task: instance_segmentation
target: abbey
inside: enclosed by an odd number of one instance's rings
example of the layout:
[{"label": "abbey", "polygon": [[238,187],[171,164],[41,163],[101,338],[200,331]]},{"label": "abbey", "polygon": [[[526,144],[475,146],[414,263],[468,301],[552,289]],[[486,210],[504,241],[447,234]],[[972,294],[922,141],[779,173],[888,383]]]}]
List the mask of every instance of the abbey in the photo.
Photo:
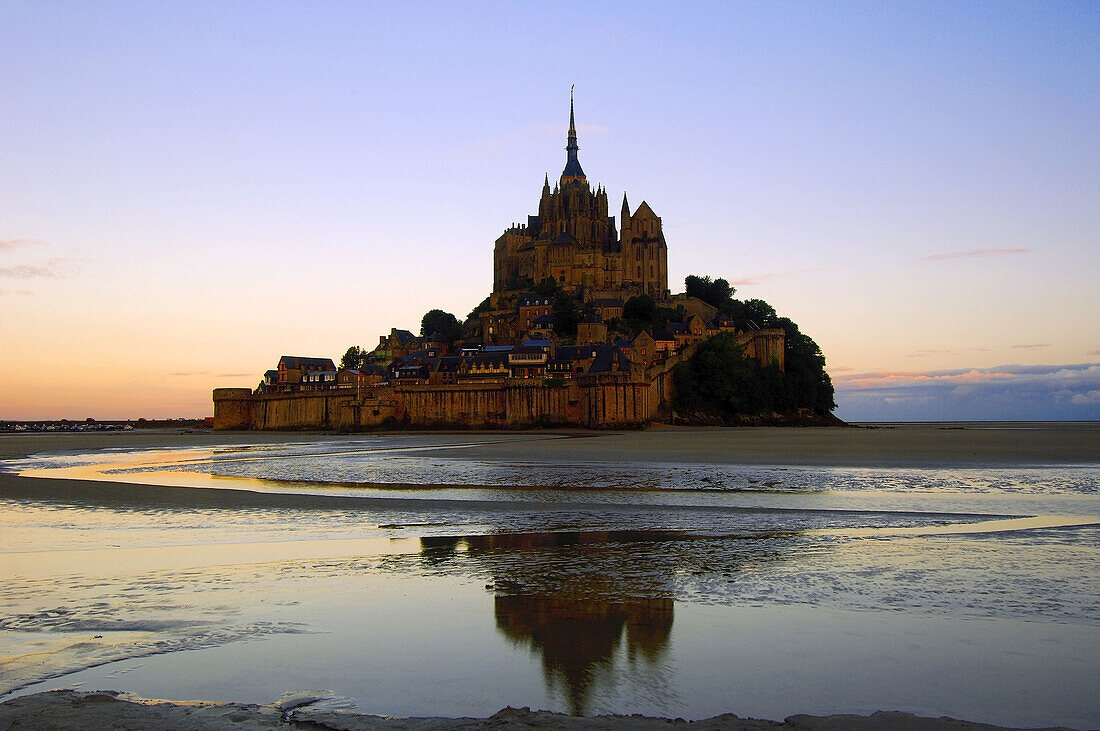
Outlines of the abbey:
[{"label": "abbey", "polygon": [[632,214],[624,193],[619,219],[608,214],[608,194],[601,185],[593,191],[580,164],[571,93],[566,164],[553,189],[545,176],[537,214],[506,230],[494,244],[494,291],[460,324],[447,332],[430,331],[423,319],[420,336],[394,327],[370,352],[351,347],[339,369],[329,358],[284,356],[255,389],[215,389],[214,426],[220,429],[330,428],[350,430],[396,426],[499,428],[569,425],[597,428],[634,427],[673,417],[674,371],[707,338],[731,332],[745,353],[763,366],[785,371],[785,331],[778,328],[762,329],[750,320],[739,323],[716,306],[686,293],[669,296],[667,250],[661,218],[643,201]]},{"label": "abbey", "polygon": [[537,215],[527,216],[527,223],[507,229],[494,243],[494,293],[498,294],[525,289],[552,276],[564,290],[578,294],[583,301],[610,297],[623,298],[644,293],[659,301],[668,298],[667,250],[660,217],[643,201],[632,215],[624,192],[617,230],[615,217],[608,215],[608,192],[599,186],[593,191],[578,160],[578,145],[571,92],[566,165],[553,189],[545,176]]}]

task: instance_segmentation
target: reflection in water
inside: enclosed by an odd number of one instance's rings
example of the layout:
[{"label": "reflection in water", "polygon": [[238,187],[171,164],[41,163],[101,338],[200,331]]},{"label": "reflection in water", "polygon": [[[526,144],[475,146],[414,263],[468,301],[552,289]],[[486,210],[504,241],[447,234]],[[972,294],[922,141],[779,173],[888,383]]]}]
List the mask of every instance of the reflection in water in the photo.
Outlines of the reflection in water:
[{"label": "reflection in water", "polygon": [[[421,538],[421,557],[435,567],[460,555],[489,567],[496,593],[494,608],[497,629],[512,642],[540,655],[548,692],[563,696],[574,715],[585,715],[598,688],[612,689],[626,678],[658,704],[668,707],[674,700],[667,689],[672,685],[665,659],[673,620],[672,578],[677,561],[668,544],[695,539],[692,535],[677,531],[569,531]],[[624,562],[645,570],[624,571]]]},{"label": "reflection in water", "polygon": [[541,654],[546,683],[551,693],[560,692],[567,698],[572,715],[586,715],[592,689],[602,683],[614,684],[615,662],[625,629],[627,661],[631,670],[643,662],[660,676],[673,619],[673,601],[668,598],[639,598],[616,602],[573,599],[557,595],[497,595],[494,606],[497,627],[509,639]]}]

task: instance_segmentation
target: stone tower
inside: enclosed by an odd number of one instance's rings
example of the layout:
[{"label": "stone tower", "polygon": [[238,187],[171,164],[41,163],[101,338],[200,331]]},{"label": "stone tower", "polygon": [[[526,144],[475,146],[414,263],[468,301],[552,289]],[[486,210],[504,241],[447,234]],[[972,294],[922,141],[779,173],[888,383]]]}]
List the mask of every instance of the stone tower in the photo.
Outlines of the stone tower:
[{"label": "stone tower", "polygon": [[571,90],[566,164],[557,182],[551,190],[548,175],[544,179],[537,216],[527,216],[527,223],[508,228],[494,244],[494,293],[521,290],[548,277],[554,277],[562,287],[586,297],[591,293],[622,292],[625,296],[645,292],[659,299],[667,296],[667,257],[660,219],[644,202],[632,216],[624,199],[622,220],[625,234],[620,241],[615,216],[609,216],[607,191],[600,185],[593,192],[579,161],[573,95]]}]

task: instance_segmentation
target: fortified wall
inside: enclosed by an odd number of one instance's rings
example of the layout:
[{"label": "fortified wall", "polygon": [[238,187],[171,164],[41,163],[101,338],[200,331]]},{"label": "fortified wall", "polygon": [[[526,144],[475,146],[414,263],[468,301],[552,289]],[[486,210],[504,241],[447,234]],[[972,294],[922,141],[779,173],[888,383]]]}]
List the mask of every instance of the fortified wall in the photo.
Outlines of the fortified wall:
[{"label": "fortified wall", "polygon": [[656,418],[663,404],[663,379],[636,381],[620,378],[577,378],[560,385],[540,379],[515,379],[485,384],[379,386],[361,390],[341,389],[279,393],[254,393],[247,389],[217,389],[214,393],[214,429],[327,429],[351,431],[389,426],[414,427],[523,428],[553,426],[578,426],[590,428],[641,427]]}]

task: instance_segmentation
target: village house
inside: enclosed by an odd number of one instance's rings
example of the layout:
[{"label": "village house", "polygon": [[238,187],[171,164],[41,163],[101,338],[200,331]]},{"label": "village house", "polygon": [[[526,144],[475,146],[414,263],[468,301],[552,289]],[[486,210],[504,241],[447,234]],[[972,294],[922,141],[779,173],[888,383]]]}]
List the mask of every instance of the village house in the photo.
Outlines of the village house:
[{"label": "village house", "polygon": [[599,315],[591,315],[581,320],[578,324],[578,328],[576,340],[578,344],[587,344],[606,343],[608,335],[608,330],[606,324],[600,320]]},{"label": "village house", "polygon": [[277,367],[276,385],[291,387],[301,385],[305,374],[323,371],[335,373],[336,367],[331,358],[324,358],[289,356],[280,357]]}]

